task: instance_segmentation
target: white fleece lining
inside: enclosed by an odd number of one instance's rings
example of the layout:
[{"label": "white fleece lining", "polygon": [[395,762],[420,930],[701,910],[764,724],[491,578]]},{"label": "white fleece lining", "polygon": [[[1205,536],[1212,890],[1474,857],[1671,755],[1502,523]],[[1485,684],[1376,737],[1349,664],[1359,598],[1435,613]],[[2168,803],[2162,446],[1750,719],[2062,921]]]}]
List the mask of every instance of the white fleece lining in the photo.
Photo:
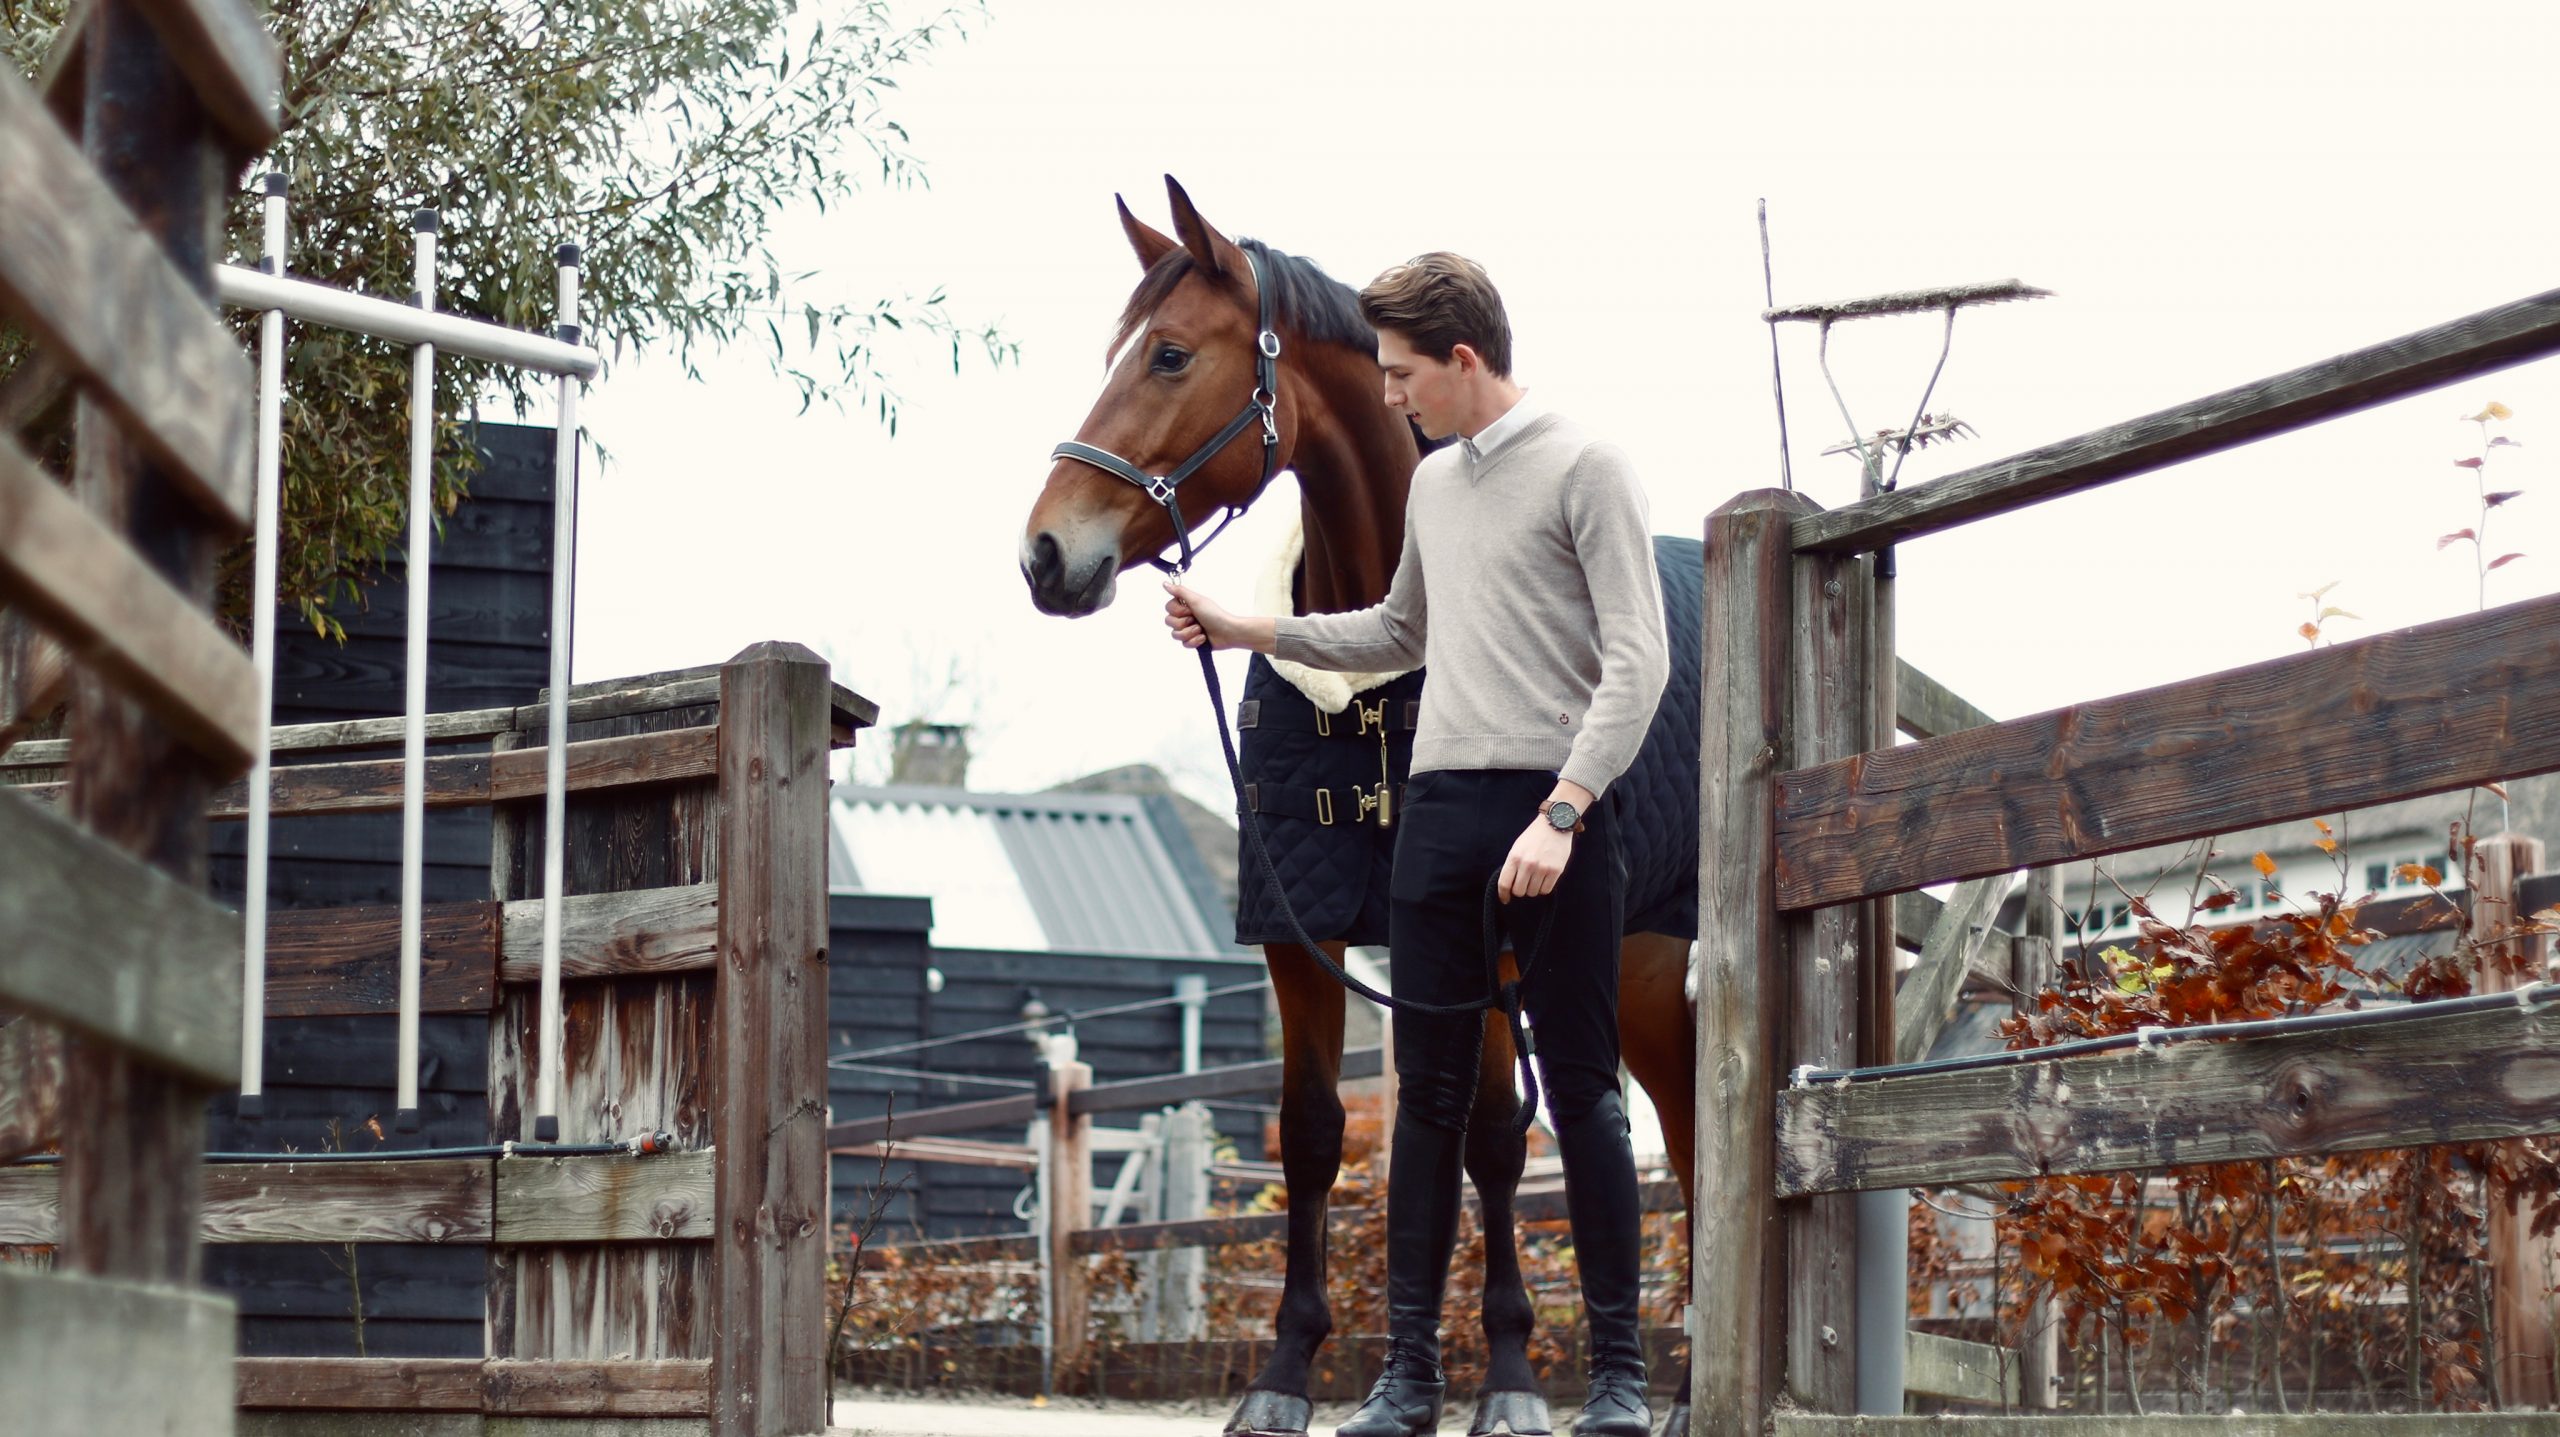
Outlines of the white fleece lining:
[{"label": "white fleece lining", "polygon": [[[1405,676],[1414,670],[1379,673],[1336,673],[1272,657],[1272,668],[1325,714],[1345,713],[1354,695]],[[1304,552],[1303,518],[1294,515],[1282,542],[1258,583],[1255,596],[1258,613],[1296,616],[1299,612],[1293,601],[1293,581]]]}]

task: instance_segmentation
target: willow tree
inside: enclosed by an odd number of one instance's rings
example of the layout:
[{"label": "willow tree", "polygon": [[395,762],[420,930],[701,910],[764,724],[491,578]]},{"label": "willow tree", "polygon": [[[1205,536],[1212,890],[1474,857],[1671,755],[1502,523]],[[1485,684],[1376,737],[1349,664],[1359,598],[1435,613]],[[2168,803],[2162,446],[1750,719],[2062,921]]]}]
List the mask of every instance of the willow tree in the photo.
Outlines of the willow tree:
[{"label": "willow tree", "polygon": [[[441,211],[438,307],[518,327],[549,328],[559,241],[582,244],[587,335],[610,358],[667,353],[695,374],[696,357],[742,342],[762,348],[807,404],[866,407],[895,429],[895,359],[879,347],[892,336],[933,336],[956,369],[970,351],[1001,363],[1012,350],[995,330],[955,322],[939,291],[849,303],[802,300],[826,281],[789,270],[774,248],[774,226],[790,208],[838,206],[863,190],[917,183],[920,165],[891,109],[899,76],[962,35],[979,10],[947,7],[918,15],[882,0],[580,0],[272,0],[269,19],[284,59],[283,134],[272,153],[244,172],[229,224],[232,256],[249,260],[260,247],[256,177],[281,170],[292,183],[292,273],[338,286],[401,297],[412,291],[411,212],[424,205]],[[356,597],[363,574],[399,547],[405,526],[408,367],[405,350],[311,327],[290,348],[284,449],[282,592],[318,630],[335,631],[331,605]],[[495,366],[447,358],[438,363],[436,412],[454,429],[487,398],[522,405],[534,387]],[[0,40],[23,75],[39,74],[74,0],[0,0]],[[439,440],[438,503],[448,511],[470,482],[469,449],[450,433]],[[0,334],[0,372],[15,348]]]}]

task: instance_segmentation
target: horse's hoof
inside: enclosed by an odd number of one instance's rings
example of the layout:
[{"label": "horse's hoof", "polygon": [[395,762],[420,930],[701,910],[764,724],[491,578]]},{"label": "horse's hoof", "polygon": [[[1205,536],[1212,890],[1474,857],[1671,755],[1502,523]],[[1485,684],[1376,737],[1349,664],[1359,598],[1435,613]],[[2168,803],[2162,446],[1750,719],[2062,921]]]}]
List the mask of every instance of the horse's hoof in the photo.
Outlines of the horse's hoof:
[{"label": "horse's hoof", "polygon": [[1312,1414],[1312,1403],[1306,1396],[1263,1390],[1247,1390],[1224,1429],[1228,1437],[1305,1437]]},{"label": "horse's hoof", "polygon": [[1499,1391],[1480,1394],[1474,1417],[1468,1430],[1470,1437],[1547,1437],[1553,1430],[1547,1402],[1541,1394],[1533,1391]]},{"label": "horse's hoof", "polygon": [[1686,1400],[1673,1402],[1659,1431],[1660,1437],[1685,1437],[1689,1430],[1691,1418],[1690,1403]]}]

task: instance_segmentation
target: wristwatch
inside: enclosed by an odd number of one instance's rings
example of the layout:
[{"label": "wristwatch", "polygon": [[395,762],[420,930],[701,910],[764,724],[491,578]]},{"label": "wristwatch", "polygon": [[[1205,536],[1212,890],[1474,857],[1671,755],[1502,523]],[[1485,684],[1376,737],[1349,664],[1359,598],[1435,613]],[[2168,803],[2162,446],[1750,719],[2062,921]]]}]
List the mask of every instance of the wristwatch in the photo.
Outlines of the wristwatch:
[{"label": "wristwatch", "polygon": [[1577,834],[1583,831],[1584,825],[1581,813],[1570,801],[1560,799],[1552,802],[1543,809],[1543,816],[1548,824],[1559,832]]}]

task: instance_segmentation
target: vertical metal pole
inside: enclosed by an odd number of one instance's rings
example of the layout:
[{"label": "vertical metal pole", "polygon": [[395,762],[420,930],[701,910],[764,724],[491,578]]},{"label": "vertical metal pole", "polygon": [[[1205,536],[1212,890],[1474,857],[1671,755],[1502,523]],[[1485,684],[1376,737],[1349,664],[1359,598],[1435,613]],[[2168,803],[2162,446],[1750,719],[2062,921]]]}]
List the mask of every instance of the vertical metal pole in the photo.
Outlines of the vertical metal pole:
[{"label": "vertical metal pole", "polygon": [[[259,348],[260,385],[257,411],[255,551],[252,597],[253,656],[258,678],[258,742],[247,786],[249,802],[245,894],[242,1026],[242,1076],[237,1111],[244,1120],[263,1115],[263,985],[270,856],[271,780],[269,747],[274,685],[274,630],[280,522],[280,423],[284,322],[282,310],[270,309],[261,314]],[[280,277],[285,263],[287,178],[272,172],[263,178],[263,266]]]},{"label": "vertical metal pole", "polygon": [[[403,829],[398,1031],[398,1089],[394,1127],[403,1133],[419,1130],[418,1091],[426,689],[433,526],[434,346],[424,343],[413,348],[410,424],[410,527],[406,559],[408,618],[404,754]],[[423,311],[434,310],[438,213],[423,207],[414,214],[416,305]]]},{"label": "vertical metal pole", "polygon": [[[1860,1336],[1856,1348],[1856,1412],[1868,1415],[1901,1415],[1905,1409],[1909,1251],[1909,1189],[1863,1190],[1856,1195],[1856,1310]],[[1891,1063],[1895,1058],[1894,1001],[1898,955],[1893,928],[1893,901],[1868,899],[1860,1062],[1864,1064]],[[1869,639],[1870,751],[1889,751],[1897,743],[1897,709],[1894,552],[1889,546],[1875,554]],[[1869,446],[1863,457],[1862,499],[1883,492],[1882,445]]]},{"label": "vertical metal pole", "polygon": [[[560,964],[565,857],[566,751],[571,674],[578,455],[578,380],[564,374],[559,378],[555,443],[555,528],[552,561],[549,703],[547,715],[542,959],[540,980],[535,1141],[550,1142],[559,1139],[558,1101],[562,1026]],[[579,343],[579,248],[565,243],[558,248],[557,337],[568,343]]]},{"label": "vertical metal pole", "polygon": [[1201,975],[1181,975],[1174,980],[1174,996],[1181,1009],[1181,1072],[1188,1074],[1201,1071],[1203,1026],[1206,997],[1206,980]]}]

